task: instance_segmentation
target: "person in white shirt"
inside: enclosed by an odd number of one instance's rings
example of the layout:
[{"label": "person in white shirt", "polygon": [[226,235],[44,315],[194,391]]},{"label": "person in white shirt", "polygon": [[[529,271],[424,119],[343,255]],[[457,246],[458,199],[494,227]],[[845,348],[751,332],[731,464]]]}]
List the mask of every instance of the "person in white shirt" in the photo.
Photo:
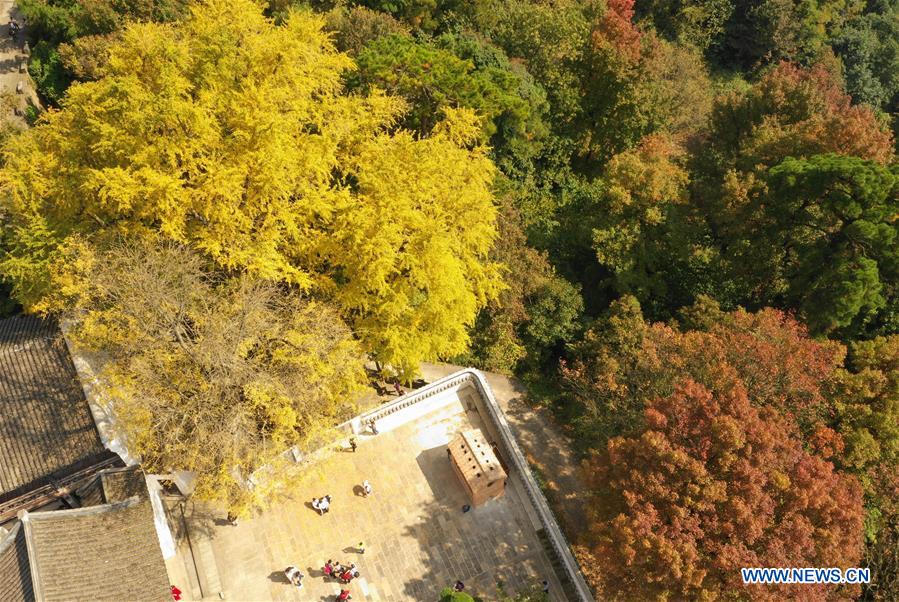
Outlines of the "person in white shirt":
[{"label": "person in white shirt", "polygon": [[304,576],[297,567],[291,565],[286,568],[284,572],[289,582],[299,588],[303,587],[302,581]]}]

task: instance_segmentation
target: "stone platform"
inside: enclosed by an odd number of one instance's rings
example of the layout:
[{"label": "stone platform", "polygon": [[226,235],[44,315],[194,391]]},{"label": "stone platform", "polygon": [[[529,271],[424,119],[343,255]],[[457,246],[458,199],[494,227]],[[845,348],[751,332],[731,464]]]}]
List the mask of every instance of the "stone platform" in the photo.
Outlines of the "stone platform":
[{"label": "stone platform", "polygon": [[[205,564],[215,561],[215,584],[229,600],[333,600],[341,584],[324,578],[320,569],[327,559],[356,564],[362,575],[348,586],[355,601],[407,601],[436,602],[441,589],[461,579],[469,593],[496,600],[496,581],[503,581],[509,593],[549,580],[553,600],[565,599],[537,535],[533,515],[517,475],[510,475],[505,496],[463,514],[462,506],[468,502],[447,458],[447,444],[457,432],[482,426],[480,416],[455,399],[412,421],[375,436],[359,434],[357,452],[336,452],[312,465],[297,483],[293,499],[234,527],[224,522],[221,509],[201,512],[207,519],[188,518],[191,532],[207,547]],[[282,570],[293,563],[306,575],[302,590],[289,585]],[[322,517],[311,506],[311,498],[332,495],[331,510]],[[362,480],[369,479],[375,492],[368,498],[361,496]],[[361,540],[367,546],[362,555],[355,548]]]}]

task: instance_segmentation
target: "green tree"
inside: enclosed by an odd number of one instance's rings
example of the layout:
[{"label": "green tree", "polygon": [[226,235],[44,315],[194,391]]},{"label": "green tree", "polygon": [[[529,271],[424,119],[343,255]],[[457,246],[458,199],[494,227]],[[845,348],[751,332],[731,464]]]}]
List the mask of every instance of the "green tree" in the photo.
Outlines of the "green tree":
[{"label": "green tree", "polygon": [[[475,33],[464,29],[457,28],[441,35],[434,40],[436,47],[449,51],[463,60],[471,61],[480,77],[488,78],[502,88],[498,101],[503,111],[493,119],[496,130],[491,139],[492,155],[502,172],[523,184],[533,180],[543,180],[555,169],[547,159],[546,145],[550,127],[545,118],[549,109],[546,92],[521,63],[511,61],[504,51]],[[485,109],[473,105],[471,108],[483,114]]]},{"label": "green tree", "polygon": [[[403,36],[393,35],[376,39],[358,55],[359,68],[352,78],[357,85],[379,88],[409,100],[410,108],[405,116],[404,125],[423,134],[430,133],[446,107],[466,107],[475,110],[481,116],[485,140],[490,139],[503,127],[502,137],[520,140],[540,136],[542,125],[539,119],[532,119],[532,113],[539,115],[541,109],[539,97],[534,107],[519,92],[523,82],[507,65],[500,67],[487,64],[478,66],[470,59],[457,56],[450,51]],[[500,147],[509,144],[509,140],[500,139]]]},{"label": "green tree", "polygon": [[480,31],[488,36],[504,49],[508,56],[524,61],[528,71],[546,91],[551,106],[551,121],[559,131],[565,131],[581,113],[582,81],[585,74],[583,67],[594,21],[603,10],[599,2],[571,0],[553,3],[535,3],[524,0],[493,1],[479,7],[474,17]]},{"label": "green tree", "polygon": [[[899,274],[899,230],[895,218],[899,200],[896,174],[872,161],[836,155],[817,155],[806,159],[788,159],[770,170],[766,178],[767,193],[749,206],[744,217],[747,230],[741,238],[749,252],[740,261],[766,272],[755,277],[757,282],[783,283],[783,295],[790,306],[798,309],[813,330],[823,333],[863,322],[884,305]],[[764,248],[764,253],[750,252]]]},{"label": "green tree", "polygon": [[28,70],[35,83],[40,94],[45,101],[53,105],[58,105],[68,87],[72,81],[72,76],[66,69],[61,59],[57,48],[41,40],[35,46],[29,59]]},{"label": "green tree", "polygon": [[725,26],[725,31],[717,53],[719,61],[726,65],[745,69],[783,60],[809,63],[818,56],[826,40],[828,30],[838,29],[845,14],[851,10],[851,3],[844,0],[822,0],[818,2],[808,2],[800,0],[737,0]]},{"label": "green tree", "polygon": [[441,591],[439,602],[475,602],[474,598],[464,592],[458,592],[448,586]]},{"label": "green tree", "polygon": [[727,23],[734,10],[734,2],[730,0],[678,0],[674,1],[648,0],[644,2],[637,2],[635,7],[639,16],[650,18],[658,31],[669,39],[682,41],[695,46],[704,51],[720,44]]},{"label": "green tree", "polygon": [[[690,243],[708,250],[709,268],[714,277],[709,288],[693,287],[694,293],[709,293],[730,306],[741,304],[797,308],[797,299],[785,297],[785,279],[793,279],[795,274],[772,268],[771,257],[789,257],[791,252],[757,243],[756,237],[761,236],[760,219],[766,223],[790,214],[791,200],[781,209],[773,199],[768,171],[789,158],[799,161],[830,153],[870,160],[884,166],[893,162],[893,140],[884,123],[869,106],[853,104],[842,88],[839,78],[830,67],[820,64],[805,69],[789,63],[781,63],[768,70],[752,87],[733,90],[717,99],[711,113],[708,136],[691,161],[691,202],[684,222],[695,226]],[[889,322],[886,309],[876,320]],[[814,213],[817,207],[809,206],[807,211]],[[791,258],[786,267],[796,267]]]},{"label": "green tree", "polygon": [[570,339],[578,329],[583,305],[578,289],[556,273],[546,254],[529,247],[518,214],[514,207],[504,205],[500,214],[498,239],[492,252],[493,259],[503,265],[507,287],[500,294],[498,298],[482,310],[472,330],[472,344],[468,353],[456,361],[470,363],[487,370],[508,373],[525,368],[535,369],[552,356],[555,345]]},{"label": "green tree", "polygon": [[619,154],[610,159],[602,177],[605,187],[602,206],[597,208],[598,223],[593,232],[593,245],[600,263],[614,275],[614,287],[617,291],[632,294],[641,299],[665,297],[665,292],[657,289],[666,283],[658,274],[671,258],[672,250],[670,228],[677,228],[677,206],[686,202],[688,175],[678,159],[683,152],[667,137],[649,136],[636,148]]},{"label": "green tree", "polygon": [[867,103],[893,113],[899,112],[899,3],[886,1],[872,4],[880,8],[850,20],[833,42],[834,49],[844,65],[847,90],[859,102]]}]

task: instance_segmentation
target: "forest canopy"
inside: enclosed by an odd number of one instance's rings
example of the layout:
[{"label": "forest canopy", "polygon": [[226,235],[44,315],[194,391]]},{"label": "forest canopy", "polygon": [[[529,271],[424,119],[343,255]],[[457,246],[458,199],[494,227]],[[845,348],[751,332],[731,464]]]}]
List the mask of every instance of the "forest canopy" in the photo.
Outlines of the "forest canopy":
[{"label": "forest canopy", "polygon": [[[143,386],[153,399],[134,404],[131,425],[147,456],[163,466],[182,442],[155,427],[210,400],[192,395],[209,370],[200,351],[223,334],[208,326],[210,314],[264,316],[270,324],[225,347],[227,362],[253,369],[222,385],[210,407],[237,407],[244,439],[206,470],[219,493],[239,490],[237,475],[252,471],[275,447],[300,442],[351,412],[365,360],[409,381],[423,360],[443,360],[519,376],[565,430],[584,465],[581,498],[592,519],[572,539],[586,570],[599,599],[768,599],[791,592],[744,588],[733,580],[738,564],[867,565],[876,579],[862,588],[823,587],[805,590],[809,600],[892,600],[899,596],[899,363],[899,161],[899,2],[826,0],[365,0],[175,1],[22,0],[33,50],[29,66],[47,108],[30,130],[4,140],[0,173],[0,308],[67,315],[117,359],[110,378],[133,388],[156,369],[186,378]],[[139,295],[181,285],[186,297],[173,322],[145,316]],[[324,409],[312,412],[289,390],[313,386]],[[288,378],[277,359],[300,363],[310,370]],[[150,270],[164,257],[180,266],[172,274]],[[127,348],[130,336],[149,341],[141,354]]]}]

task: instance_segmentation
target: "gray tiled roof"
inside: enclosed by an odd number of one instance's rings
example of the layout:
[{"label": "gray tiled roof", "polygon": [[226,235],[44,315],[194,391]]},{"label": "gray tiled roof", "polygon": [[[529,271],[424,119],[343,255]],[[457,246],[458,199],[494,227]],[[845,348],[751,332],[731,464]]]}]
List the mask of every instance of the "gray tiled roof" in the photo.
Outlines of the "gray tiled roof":
[{"label": "gray tiled roof", "polygon": [[171,601],[170,585],[157,537],[150,503],[135,496],[122,502],[86,508],[45,512],[27,513],[23,516],[32,578],[36,598],[48,601],[88,601],[114,600]]},{"label": "gray tiled roof", "polygon": [[109,503],[116,503],[137,496],[143,499],[147,499],[148,493],[146,482],[142,471],[137,467],[107,469],[97,474],[101,481],[105,500]]},{"label": "gray tiled roof", "polygon": [[148,499],[148,491],[144,474],[138,466],[103,469],[96,473],[90,480],[75,491],[77,497],[83,507],[101,505],[107,503],[114,503],[123,501],[135,496],[144,499]]},{"label": "gray tiled roof", "polygon": [[74,471],[92,464],[109,455],[102,444],[65,342],[55,323],[32,316],[22,315],[0,320],[0,501],[21,495],[47,483],[50,478],[61,478]]},{"label": "gray tiled roof", "polygon": [[105,503],[102,485],[99,479],[98,475],[94,474],[89,480],[74,491],[76,498],[79,500],[82,507],[101,505]]},{"label": "gray tiled roof", "polygon": [[132,467],[110,468],[101,470],[95,474],[85,483],[74,491],[82,507],[95,506],[110,503],[120,502],[135,496],[147,500],[148,492],[143,472],[137,465]]},{"label": "gray tiled roof", "polygon": [[24,532],[20,522],[15,522],[9,532],[4,536],[0,536],[0,599],[4,602],[33,602],[34,598],[27,556],[27,550]]}]

